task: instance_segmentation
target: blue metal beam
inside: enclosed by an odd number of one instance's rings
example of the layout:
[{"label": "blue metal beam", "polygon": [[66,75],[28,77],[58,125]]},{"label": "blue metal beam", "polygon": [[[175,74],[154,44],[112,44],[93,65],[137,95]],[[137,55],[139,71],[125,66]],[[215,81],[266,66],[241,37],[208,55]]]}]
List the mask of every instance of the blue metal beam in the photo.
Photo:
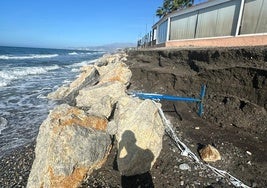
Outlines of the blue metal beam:
[{"label": "blue metal beam", "polygon": [[196,98],[184,97],[169,95],[162,94],[150,93],[132,92],[131,94],[136,97],[139,97],[141,99],[161,100],[177,101],[190,102],[197,102],[199,107],[199,109],[198,113],[200,117],[203,113],[203,102],[206,90],[206,85],[202,85],[200,94],[200,98]]}]

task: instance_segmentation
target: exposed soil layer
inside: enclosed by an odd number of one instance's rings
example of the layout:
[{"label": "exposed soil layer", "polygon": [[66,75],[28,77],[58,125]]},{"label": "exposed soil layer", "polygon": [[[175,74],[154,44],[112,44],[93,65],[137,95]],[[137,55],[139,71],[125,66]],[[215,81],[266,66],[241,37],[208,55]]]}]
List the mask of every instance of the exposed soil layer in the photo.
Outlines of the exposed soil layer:
[{"label": "exposed soil layer", "polygon": [[[192,150],[197,154],[200,145],[211,144],[216,145],[222,156],[222,160],[213,164],[216,167],[229,172],[249,186],[260,187],[267,187],[267,137],[267,51],[267,47],[255,47],[253,48],[223,48],[179,50],[177,49],[142,51],[135,51],[129,52],[128,63],[133,73],[131,89],[144,91],[190,97],[199,97],[200,89],[202,84],[206,84],[207,88],[204,103],[204,114],[201,118],[196,115],[197,107],[195,104],[187,104],[179,102],[163,102],[163,108],[170,117],[171,121],[176,128],[176,131]],[[170,151],[165,147],[159,160],[165,161],[158,168],[164,173],[164,168],[168,168],[172,169],[167,174],[173,186],[180,183],[179,177],[182,172],[172,173],[177,162],[169,157],[163,157]],[[221,181],[204,180],[200,177],[191,172],[184,185],[199,181],[202,187],[207,186],[207,182],[215,187],[221,185]],[[163,183],[160,181],[154,181],[156,187],[161,187]],[[155,166],[150,173],[152,174],[156,171]],[[176,158],[182,157],[177,154]]]},{"label": "exposed soil layer", "polygon": [[[168,94],[189,97],[199,97],[201,85],[206,83],[207,89],[204,102],[204,114],[201,118],[197,114],[197,104],[179,102],[162,101],[163,108],[168,118],[172,123],[179,138],[196,154],[203,145],[212,144],[218,149],[223,159],[210,165],[228,172],[248,186],[255,187],[267,187],[267,137],[267,53],[267,47],[256,47],[254,48],[240,48],[184,49],[148,50],[128,52],[128,64],[133,74],[131,85],[129,90]],[[97,187],[192,187],[234,187],[227,179],[218,177],[214,172],[197,164],[190,159],[181,156],[180,152],[169,137],[165,134],[161,153],[151,171],[142,175],[131,177],[126,177],[121,177],[116,169],[116,148],[113,149],[108,161],[102,168],[90,175],[83,186],[90,185]],[[186,163],[190,166],[190,170],[181,170],[178,165]]]}]

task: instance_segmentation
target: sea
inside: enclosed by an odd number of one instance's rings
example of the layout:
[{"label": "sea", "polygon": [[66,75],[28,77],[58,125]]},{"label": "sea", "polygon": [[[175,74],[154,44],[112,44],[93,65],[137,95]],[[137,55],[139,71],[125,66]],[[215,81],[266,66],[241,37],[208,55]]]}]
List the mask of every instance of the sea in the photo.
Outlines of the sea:
[{"label": "sea", "polygon": [[50,110],[54,108],[56,102],[47,99],[47,94],[55,90],[61,86],[70,84],[80,73],[80,67],[94,63],[98,59],[106,52],[100,51],[79,50],[67,49],[55,49],[35,48],[13,47],[0,47],[0,158],[13,149],[26,144],[36,139],[40,125],[46,118]]}]

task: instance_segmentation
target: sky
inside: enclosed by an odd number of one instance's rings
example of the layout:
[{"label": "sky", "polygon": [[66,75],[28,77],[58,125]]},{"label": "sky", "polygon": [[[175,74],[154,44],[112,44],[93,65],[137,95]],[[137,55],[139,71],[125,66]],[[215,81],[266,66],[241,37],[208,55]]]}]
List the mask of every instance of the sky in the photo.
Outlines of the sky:
[{"label": "sky", "polygon": [[78,47],[82,47],[102,45],[113,43],[136,43],[137,40],[151,30],[151,26],[159,20],[155,15],[156,9],[162,5],[163,0],[106,0],[102,1],[86,0],[0,0],[0,46],[13,46],[36,47],[52,47],[57,48]]}]

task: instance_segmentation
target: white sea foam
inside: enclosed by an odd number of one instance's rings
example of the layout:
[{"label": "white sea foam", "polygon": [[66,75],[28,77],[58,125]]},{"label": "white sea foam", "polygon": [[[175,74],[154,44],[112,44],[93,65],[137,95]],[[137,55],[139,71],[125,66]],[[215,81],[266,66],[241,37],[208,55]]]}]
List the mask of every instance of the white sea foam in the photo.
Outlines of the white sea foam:
[{"label": "white sea foam", "polygon": [[67,54],[70,55],[83,55],[81,56],[92,55],[103,54],[106,52],[77,52],[79,53],[75,52],[71,52]]},{"label": "white sea foam", "polygon": [[59,55],[57,54],[31,54],[24,56],[20,56],[4,55],[0,55],[0,59],[5,60],[18,60],[31,59],[35,59],[50,58],[56,57]]},{"label": "white sea foam", "polygon": [[41,94],[36,97],[39,99],[46,99],[48,97],[42,94]]},{"label": "white sea foam", "polygon": [[90,52],[86,54],[105,54],[106,52],[101,51],[97,51],[95,52]]},{"label": "white sea foam", "polygon": [[76,52],[71,52],[67,54],[71,55],[78,55],[78,53]]},{"label": "white sea foam", "polygon": [[71,80],[65,80],[64,79],[63,84],[68,84],[72,82]]},{"label": "white sea foam", "polygon": [[67,66],[69,68],[81,67],[87,65],[95,63],[97,60],[98,59],[94,59],[96,60],[84,61],[77,63]]},{"label": "white sea foam", "polygon": [[71,69],[71,72],[78,72],[82,71],[78,68],[75,68]]},{"label": "white sea foam", "polygon": [[49,71],[60,69],[61,68],[57,65],[52,65],[54,66],[40,67],[21,67],[13,68],[8,70],[0,71],[0,87],[3,87],[7,85],[13,80],[19,79],[29,75],[34,75],[43,74]]},{"label": "white sea foam", "polygon": [[8,82],[4,81],[5,80],[0,79],[0,87],[4,87],[8,85]]},{"label": "white sea foam", "polygon": [[4,130],[6,127],[8,123],[8,122],[5,118],[1,117],[0,118],[0,135],[3,129]]}]

